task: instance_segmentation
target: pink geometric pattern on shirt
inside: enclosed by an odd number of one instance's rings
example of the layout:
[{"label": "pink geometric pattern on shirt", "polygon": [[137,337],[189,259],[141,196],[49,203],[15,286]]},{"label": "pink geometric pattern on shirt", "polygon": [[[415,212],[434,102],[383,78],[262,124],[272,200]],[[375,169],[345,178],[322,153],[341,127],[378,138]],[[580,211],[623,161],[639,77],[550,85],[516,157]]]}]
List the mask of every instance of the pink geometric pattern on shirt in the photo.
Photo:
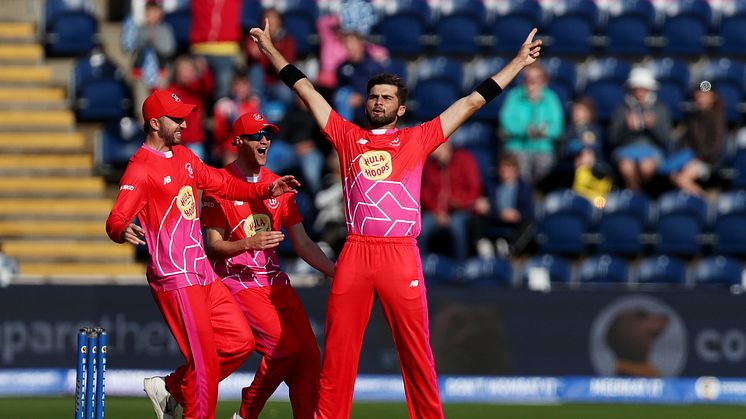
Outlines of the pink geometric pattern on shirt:
[{"label": "pink geometric pattern on shirt", "polygon": [[[409,235],[417,222],[419,213],[419,206],[417,201],[402,182],[392,181],[374,181],[366,179],[359,171],[354,179],[345,189],[347,208],[347,224],[350,232],[360,234],[400,237]],[[355,202],[354,208],[349,207]],[[352,162],[353,166],[358,158]]]},{"label": "pink geometric pattern on shirt", "polygon": [[[225,260],[223,265],[219,267],[219,272],[223,274],[223,280],[231,279],[230,283],[227,281],[223,282],[232,290],[234,283],[239,283],[242,289],[262,287],[272,285],[289,283],[289,278],[281,271],[278,258],[274,250],[256,250],[245,252]],[[237,229],[243,229],[246,220],[241,220],[238,224],[231,232],[231,237]],[[238,265],[242,268],[237,270]]]}]

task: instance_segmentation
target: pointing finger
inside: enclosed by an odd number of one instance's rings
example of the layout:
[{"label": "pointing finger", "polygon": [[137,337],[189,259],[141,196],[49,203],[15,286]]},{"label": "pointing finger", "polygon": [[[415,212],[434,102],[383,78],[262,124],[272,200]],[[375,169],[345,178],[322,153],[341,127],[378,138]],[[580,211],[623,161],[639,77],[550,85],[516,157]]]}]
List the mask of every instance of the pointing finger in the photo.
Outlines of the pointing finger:
[{"label": "pointing finger", "polygon": [[533,42],[533,38],[537,32],[538,30],[537,28],[533,28],[527,37],[525,43],[529,43]]}]

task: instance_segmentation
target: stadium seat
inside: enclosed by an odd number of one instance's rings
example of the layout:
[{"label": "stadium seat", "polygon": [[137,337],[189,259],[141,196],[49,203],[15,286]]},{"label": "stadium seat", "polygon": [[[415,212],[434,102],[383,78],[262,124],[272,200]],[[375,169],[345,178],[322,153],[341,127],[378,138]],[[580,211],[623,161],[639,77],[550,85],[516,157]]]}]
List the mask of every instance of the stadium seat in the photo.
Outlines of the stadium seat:
[{"label": "stadium seat", "polygon": [[711,25],[712,11],[706,0],[680,0],[675,2],[671,2],[671,6],[662,25],[661,34],[665,42],[661,52],[665,55],[672,56],[698,56],[706,53],[706,45],[705,38]]},{"label": "stadium seat", "polygon": [[[489,58],[476,58],[470,65],[468,73],[472,76],[471,85],[468,90],[471,91],[480,83],[488,77],[492,76],[504,67],[507,61],[501,57],[494,56]],[[498,124],[500,108],[505,99],[507,91],[516,83],[514,81],[501,94],[481,108],[472,116],[472,119],[489,122],[495,125]]]},{"label": "stadium seat", "polygon": [[550,39],[546,49],[554,55],[567,55],[582,56],[590,54],[593,48],[592,39],[598,24],[598,8],[593,0],[561,0],[553,3],[553,9],[545,31]]},{"label": "stadium seat", "polygon": [[686,267],[683,261],[677,258],[663,255],[653,256],[642,259],[637,267],[635,276],[637,284],[642,285],[657,285],[661,284],[686,285],[687,276]]},{"label": "stadium seat", "polygon": [[85,57],[76,60],[73,72],[73,79],[71,83],[74,100],[74,107],[76,118],[81,121],[104,121],[119,120],[130,113],[132,104],[132,95],[128,86],[124,81],[120,72],[114,63],[109,60],[103,53],[97,52]]},{"label": "stadium seat", "polygon": [[495,166],[495,161],[497,153],[497,137],[494,127],[490,124],[480,121],[470,121],[461,126],[453,133],[449,139],[450,143],[455,147],[463,147],[472,153],[478,163],[483,185],[485,189],[491,181],[492,170]]},{"label": "stadium seat", "polygon": [[492,259],[470,258],[464,262],[463,268],[462,281],[466,286],[489,285],[497,285],[507,287],[512,286],[513,269],[509,260],[503,259]]},{"label": "stadium seat", "polygon": [[718,49],[719,54],[725,56],[746,56],[746,2],[742,1],[734,1],[732,5],[734,7],[728,13],[721,16],[718,35],[720,43]]},{"label": "stadium seat", "polygon": [[659,84],[657,92],[657,96],[669,109],[674,122],[680,122],[684,115],[684,105],[690,90],[690,72],[687,63],[668,57],[651,60],[646,66],[653,71],[655,78]]},{"label": "stadium seat", "polygon": [[699,261],[692,269],[692,275],[695,286],[699,287],[710,285],[724,286],[737,285],[743,285],[743,265],[735,259],[728,258],[723,256],[713,256]]},{"label": "stadium seat", "polygon": [[178,54],[189,52],[191,25],[191,14],[189,8],[186,9],[179,9],[165,14],[163,20],[172,27],[176,44],[176,49]]},{"label": "stadium seat", "polygon": [[715,205],[715,217],[712,228],[715,242],[714,247],[714,253],[717,255],[727,255],[739,257],[746,257],[746,213],[746,191],[732,191],[728,192],[721,192]]},{"label": "stadium seat", "polygon": [[478,37],[482,32],[485,21],[485,11],[484,4],[479,0],[452,0],[443,4],[440,10],[440,15],[434,24],[434,29],[437,36],[435,51],[438,54],[467,56],[471,57],[479,52],[480,48]]},{"label": "stadium seat", "polygon": [[241,13],[241,26],[243,31],[247,31],[254,27],[257,27],[261,25],[261,18],[263,11],[261,0],[242,0]]},{"label": "stadium seat", "polygon": [[460,62],[446,57],[431,57],[419,63],[416,70],[416,83],[413,93],[413,100],[415,104],[413,112],[415,119],[422,121],[429,120],[441,113],[461,96],[463,77],[463,69]]},{"label": "stadium seat", "polygon": [[422,38],[427,32],[430,21],[430,10],[428,4],[425,0],[397,0],[384,3],[384,7],[382,11],[382,16],[374,30],[383,37],[383,45],[394,55],[414,56],[424,53]]},{"label": "stadium seat", "polygon": [[589,201],[581,197],[571,190],[567,189],[550,192],[544,199],[538,219],[537,241],[541,252],[545,253],[565,255],[576,255],[581,254],[585,251],[587,246],[585,234],[589,232],[593,210]]},{"label": "stadium seat", "polygon": [[658,214],[654,224],[654,230],[656,234],[656,240],[655,253],[662,254],[684,256],[693,256],[701,252],[700,236],[704,231],[707,220],[707,202],[701,198],[678,190],[665,193],[658,198]]},{"label": "stadium seat", "polygon": [[597,229],[600,239],[598,249],[600,253],[615,255],[633,256],[641,254],[644,250],[643,233],[645,232],[649,217],[650,203],[646,196],[629,190],[623,190],[609,193],[606,198],[606,204],[602,210]]},{"label": "stadium seat", "polygon": [[577,87],[577,71],[576,66],[573,62],[561,59],[556,57],[542,59],[542,63],[549,77],[549,87],[556,93],[566,112],[569,110]]},{"label": "stadium seat", "polygon": [[731,184],[731,188],[740,189],[746,189],[746,148],[740,148],[735,151],[731,164],[733,168],[734,174]]},{"label": "stadium seat", "polygon": [[131,157],[143,143],[145,135],[135,118],[126,117],[119,120],[112,120],[106,123],[97,134],[97,143],[95,149],[95,164],[99,169],[108,170],[112,169],[117,170],[124,169]]},{"label": "stadium seat", "polygon": [[570,284],[572,277],[572,269],[568,260],[560,256],[545,254],[531,257],[524,262],[522,270],[522,282],[528,286],[530,277],[536,269],[543,270],[548,274],[549,280],[553,283],[566,284]]},{"label": "stadium seat", "polygon": [[596,112],[598,120],[603,124],[608,122],[613,112],[623,101],[625,93],[625,86],[631,67],[629,63],[612,58],[606,58],[593,61],[587,64],[582,73],[583,83],[582,93],[591,98],[596,106]]},{"label": "stadium seat", "polygon": [[387,73],[398,75],[404,81],[406,85],[409,85],[410,79],[406,61],[396,58],[389,57],[388,61],[385,63],[384,68]]},{"label": "stadium seat", "polygon": [[81,56],[89,53],[99,44],[98,27],[98,23],[95,16],[86,10],[62,10],[55,13],[51,18],[46,21],[46,28],[45,51],[48,56],[63,57],[68,57]]},{"label": "stadium seat", "polygon": [[580,284],[627,284],[629,280],[629,269],[625,260],[606,255],[599,255],[585,258],[579,265],[577,273],[577,277]]},{"label": "stadium seat", "polygon": [[282,13],[285,28],[295,41],[296,49],[296,53],[300,59],[312,53],[318,45],[318,40],[316,34],[316,21],[319,15],[317,3],[313,1],[301,0],[287,0],[283,2],[285,6]]},{"label": "stadium seat", "polygon": [[655,10],[653,4],[648,0],[627,0],[618,3],[619,7],[612,9],[606,23],[605,34],[607,38],[605,53],[611,55],[646,55],[650,53],[648,39],[653,33],[655,26]]},{"label": "stadium seat", "polygon": [[433,254],[428,254],[422,262],[424,277],[428,286],[435,284],[439,284],[454,285],[459,283],[459,268],[458,264],[455,260],[445,256]]},{"label": "stadium seat", "polygon": [[487,27],[490,28],[490,34],[492,38],[491,52],[497,54],[506,54],[512,57],[516,53],[518,46],[524,42],[526,36],[534,27],[541,28],[543,15],[541,6],[537,0],[510,0],[512,1],[500,3],[498,7],[489,11],[487,21]]}]

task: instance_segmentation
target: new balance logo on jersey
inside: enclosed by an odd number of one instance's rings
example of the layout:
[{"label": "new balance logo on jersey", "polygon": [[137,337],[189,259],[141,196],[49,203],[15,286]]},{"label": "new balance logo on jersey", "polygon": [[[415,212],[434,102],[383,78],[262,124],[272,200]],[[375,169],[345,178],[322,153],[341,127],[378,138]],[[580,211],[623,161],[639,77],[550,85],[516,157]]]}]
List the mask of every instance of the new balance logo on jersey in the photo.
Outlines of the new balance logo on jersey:
[{"label": "new balance logo on jersey", "polygon": [[233,202],[234,206],[243,206],[244,204],[244,202],[242,201],[235,201]]},{"label": "new balance logo on jersey", "polygon": [[410,283],[409,287],[417,287],[419,285],[419,281],[417,280],[412,280]]},{"label": "new balance logo on jersey", "polygon": [[171,183],[171,181],[172,181],[170,176],[167,176],[163,178],[163,184],[165,185]]},{"label": "new balance logo on jersey", "polygon": [[363,138],[361,138],[357,140],[357,143],[363,145],[367,144],[368,142],[369,141]]},{"label": "new balance logo on jersey", "polygon": [[390,144],[392,147],[396,147],[400,146],[400,140],[398,137],[396,138],[390,142]]}]

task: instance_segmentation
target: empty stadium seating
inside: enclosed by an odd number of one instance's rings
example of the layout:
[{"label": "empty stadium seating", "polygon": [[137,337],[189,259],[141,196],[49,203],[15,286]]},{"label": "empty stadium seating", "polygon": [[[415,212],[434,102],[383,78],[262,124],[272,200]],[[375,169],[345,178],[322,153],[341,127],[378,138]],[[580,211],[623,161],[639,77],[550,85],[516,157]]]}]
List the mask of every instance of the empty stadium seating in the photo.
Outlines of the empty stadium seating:
[{"label": "empty stadium seating", "polygon": [[587,247],[586,235],[589,231],[593,210],[589,201],[581,197],[571,190],[560,190],[549,193],[544,199],[542,204],[538,222],[537,240],[540,252],[565,255],[577,255],[583,253]]},{"label": "empty stadium seating", "polygon": [[642,254],[644,249],[643,235],[648,224],[650,203],[646,196],[626,190],[611,192],[606,198],[606,204],[602,210],[597,228],[600,237],[598,248],[599,252],[609,254],[631,256]]}]

